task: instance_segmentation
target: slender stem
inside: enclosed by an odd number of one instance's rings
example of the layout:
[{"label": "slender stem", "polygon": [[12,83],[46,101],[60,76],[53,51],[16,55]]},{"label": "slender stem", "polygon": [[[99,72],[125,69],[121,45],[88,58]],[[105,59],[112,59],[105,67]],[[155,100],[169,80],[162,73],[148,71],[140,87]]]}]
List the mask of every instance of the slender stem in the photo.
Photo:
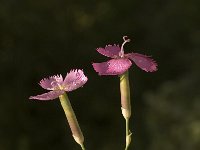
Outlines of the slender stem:
[{"label": "slender stem", "polygon": [[76,117],[70,102],[68,97],[66,93],[65,93],[60,96],[59,97],[60,101],[66,116],[68,122],[72,132],[72,135],[75,141],[81,146],[82,150],[85,150],[83,143],[84,141],[84,137],[81,130]]},{"label": "slender stem", "polygon": [[84,146],[84,144],[81,145],[82,150],[86,150]]},{"label": "slender stem", "polygon": [[126,136],[130,135],[129,134],[129,119],[125,119],[126,121]]},{"label": "slender stem", "polygon": [[126,145],[125,150],[128,150],[128,148],[131,142],[131,134],[132,134],[129,129],[129,118],[124,119],[126,120]]}]

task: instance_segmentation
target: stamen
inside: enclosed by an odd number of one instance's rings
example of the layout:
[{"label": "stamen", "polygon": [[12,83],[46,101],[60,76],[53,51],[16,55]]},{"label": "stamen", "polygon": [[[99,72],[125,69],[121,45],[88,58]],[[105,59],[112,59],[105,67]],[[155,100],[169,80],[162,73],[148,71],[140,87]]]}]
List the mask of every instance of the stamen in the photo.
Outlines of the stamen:
[{"label": "stamen", "polygon": [[128,42],[132,41],[127,37],[129,36],[123,36],[123,40]]},{"label": "stamen", "polygon": [[120,56],[123,57],[124,55],[124,46],[126,43],[132,41],[127,37],[129,36],[123,36],[123,39],[124,41],[121,47],[121,52]]},{"label": "stamen", "polygon": [[59,84],[55,81],[52,81],[51,84],[53,87],[58,85]]},{"label": "stamen", "polygon": [[63,88],[58,82],[54,81],[52,81],[51,84],[54,90],[62,90]]}]

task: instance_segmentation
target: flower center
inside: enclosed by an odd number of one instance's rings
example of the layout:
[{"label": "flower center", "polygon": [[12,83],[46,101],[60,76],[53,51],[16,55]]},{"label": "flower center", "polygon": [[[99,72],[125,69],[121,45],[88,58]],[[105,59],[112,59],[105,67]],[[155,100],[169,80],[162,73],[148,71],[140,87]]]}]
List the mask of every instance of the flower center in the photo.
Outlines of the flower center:
[{"label": "flower center", "polygon": [[53,90],[63,90],[65,88],[56,81],[52,81],[51,84],[53,88]]},{"label": "flower center", "polygon": [[132,41],[127,37],[129,36],[123,36],[123,39],[124,41],[121,47],[121,50],[119,55],[121,56],[119,57],[124,57],[124,46],[126,43]]}]

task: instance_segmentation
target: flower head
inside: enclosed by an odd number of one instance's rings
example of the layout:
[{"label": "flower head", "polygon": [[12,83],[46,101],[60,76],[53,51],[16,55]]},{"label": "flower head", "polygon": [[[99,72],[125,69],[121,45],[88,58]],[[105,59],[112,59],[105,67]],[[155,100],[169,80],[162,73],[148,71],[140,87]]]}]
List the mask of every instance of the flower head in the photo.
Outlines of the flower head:
[{"label": "flower head", "polygon": [[39,84],[42,88],[49,90],[51,90],[51,91],[40,95],[34,96],[30,96],[29,100],[30,99],[47,100],[52,100],[57,98],[61,95],[66,91],[68,91],[66,92],[72,91],[78,88],[83,86],[87,81],[88,79],[84,74],[82,70],[78,69],[79,70],[75,69],[77,70],[72,70],[68,73],[67,74],[64,80],[63,79],[62,75],[58,75],[52,76],[51,77],[42,79]]},{"label": "flower head", "polygon": [[99,73],[99,75],[120,75],[122,74],[130,68],[132,64],[131,59],[138,67],[147,72],[153,72],[157,70],[157,63],[152,59],[148,56],[137,53],[129,53],[125,54],[124,51],[124,45],[128,42],[130,42],[130,38],[129,40],[127,36],[124,36],[123,39],[124,41],[121,47],[118,45],[108,45],[104,48],[97,48],[97,51],[101,54],[108,57],[113,58],[109,60],[110,61],[99,63],[94,63],[92,64],[95,71]]}]

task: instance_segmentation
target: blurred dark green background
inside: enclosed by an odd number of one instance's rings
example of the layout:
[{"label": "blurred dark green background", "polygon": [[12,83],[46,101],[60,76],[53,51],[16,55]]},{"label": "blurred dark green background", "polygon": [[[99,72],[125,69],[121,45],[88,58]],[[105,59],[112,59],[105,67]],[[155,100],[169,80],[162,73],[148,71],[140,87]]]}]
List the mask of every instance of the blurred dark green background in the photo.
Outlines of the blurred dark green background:
[{"label": "blurred dark green background", "polygon": [[91,62],[101,62],[107,59],[96,52],[96,48],[107,44],[122,43],[122,35],[128,35],[133,41],[124,48],[127,53],[132,51],[152,56],[158,62],[159,70],[154,73],[146,73],[135,66],[130,69],[131,94],[133,109],[133,116],[131,122],[131,129],[133,133],[133,138],[130,150],[200,150],[200,144],[200,29],[200,0],[126,0],[122,1],[110,0],[91,0],[86,1],[78,0],[74,1],[64,0],[0,0],[0,66],[1,70],[0,109],[0,150],[80,150],[79,146],[73,140],[62,109],[58,100],[46,102],[28,100],[29,96],[46,92],[37,84],[42,78],[60,73],[64,75],[72,68],[82,68],[89,79],[84,87],[68,94],[77,116],[85,137],[85,143],[88,150],[123,150],[125,142],[124,120],[121,115],[120,104],[119,81],[118,77],[98,76],[91,66]]}]

